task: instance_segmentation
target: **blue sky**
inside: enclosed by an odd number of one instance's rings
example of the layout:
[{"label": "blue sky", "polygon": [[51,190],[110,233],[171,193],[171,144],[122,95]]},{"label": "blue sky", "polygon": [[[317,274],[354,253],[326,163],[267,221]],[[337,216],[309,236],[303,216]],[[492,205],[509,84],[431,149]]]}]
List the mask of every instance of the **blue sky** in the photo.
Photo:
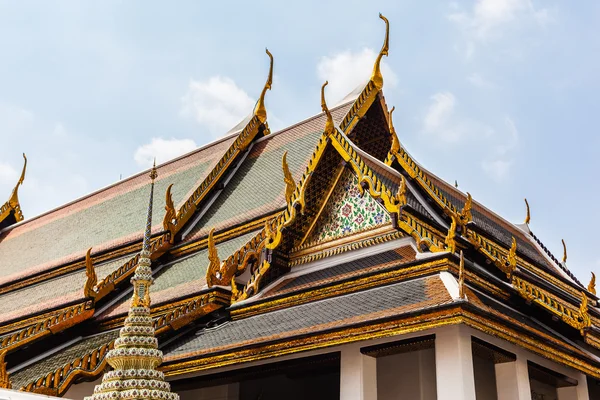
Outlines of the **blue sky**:
[{"label": "blue sky", "polygon": [[31,217],[145,169],[154,154],[162,161],[222,136],[251,110],[265,80],[269,63],[263,49],[268,46],[275,58],[275,80],[266,100],[271,128],[278,129],[320,112],[319,87],[328,78],[328,103],[333,104],[369,76],[373,59],[381,46],[384,26],[377,13],[382,11],[391,21],[390,55],[384,62],[384,92],[389,106],[395,105],[394,122],[401,141],[422,165],[450,182],[458,181],[459,187],[512,222],[521,223],[525,215],[523,198],[527,196],[532,208],[531,228],[560,259],[562,237],[568,243],[570,268],[586,284],[591,270],[600,271],[600,256],[595,250],[596,230],[600,225],[598,175],[600,171],[598,125],[600,77],[600,2],[507,0],[472,0],[459,2],[385,1],[345,1],[332,2],[236,2],[78,1],[18,2],[0,1],[0,195],[8,197],[22,165],[21,152],[29,157],[28,176],[19,195],[26,217]]}]

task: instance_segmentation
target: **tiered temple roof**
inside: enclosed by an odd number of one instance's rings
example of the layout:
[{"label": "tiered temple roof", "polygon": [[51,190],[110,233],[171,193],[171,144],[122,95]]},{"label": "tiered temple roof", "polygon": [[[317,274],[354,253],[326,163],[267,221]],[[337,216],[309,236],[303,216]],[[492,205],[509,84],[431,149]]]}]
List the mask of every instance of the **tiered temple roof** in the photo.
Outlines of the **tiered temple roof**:
[{"label": "tiered temple roof", "polygon": [[[325,84],[322,89],[322,113],[275,133],[269,130],[264,96],[272,84],[272,55],[268,80],[251,116],[224,138],[157,167],[159,178],[149,184],[146,171],[35,218],[19,222],[14,213],[0,220],[0,302],[0,353],[14,388],[63,396],[74,383],[100,378],[121,346],[118,330],[132,322],[129,303],[139,264],[155,277],[149,316],[142,315],[156,335],[165,360],[158,369],[168,377],[356,341],[453,324],[465,324],[600,379],[600,312],[594,284],[584,287],[543,245],[526,224],[514,225],[425,169],[406,150],[394,128],[384,96],[380,62],[389,50],[388,20],[384,44],[367,85],[330,110],[324,100]],[[158,219],[145,236],[140,223],[150,185],[165,196],[165,201],[155,201],[151,211]]]}]

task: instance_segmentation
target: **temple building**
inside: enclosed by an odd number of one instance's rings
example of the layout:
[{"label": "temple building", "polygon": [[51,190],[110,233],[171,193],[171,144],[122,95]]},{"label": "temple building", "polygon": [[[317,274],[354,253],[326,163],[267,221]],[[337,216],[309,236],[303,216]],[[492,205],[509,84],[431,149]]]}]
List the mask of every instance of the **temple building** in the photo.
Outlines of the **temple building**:
[{"label": "temple building", "polygon": [[24,219],[18,196],[19,186],[27,184],[25,169],[0,213],[0,387],[73,399],[255,400],[296,399],[331,400],[458,400],[600,400],[600,311],[593,273],[589,284],[583,284],[568,270],[566,245],[562,260],[557,259],[534,233],[527,204],[525,223],[509,222],[426,169],[405,149],[392,121],[393,108],[386,105],[380,64],[389,47],[389,23],[382,15],[386,35],[369,81],[331,108],[325,101],[326,81],[321,90],[322,112],[275,133],[269,129],[265,99],[272,85],[273,59],[271,53],[267,82],[250,116],[221,138],[190,153],[123,180],[34,218]]}]

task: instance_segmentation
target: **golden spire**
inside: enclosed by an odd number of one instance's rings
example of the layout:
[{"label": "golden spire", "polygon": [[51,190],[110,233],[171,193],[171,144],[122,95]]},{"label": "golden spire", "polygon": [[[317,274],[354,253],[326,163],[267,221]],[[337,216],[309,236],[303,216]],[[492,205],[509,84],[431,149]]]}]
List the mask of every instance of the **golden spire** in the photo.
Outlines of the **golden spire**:
[{"label": "golden spire", "polygon": [[131,303],[128,314],[124,322],[124,327],[120,329],[119,336],[114,343],[114,348],[107,353],[106,360],[113,370],[105,373],[101,383],[95,387],[93,395],[85,398],[85,400],[136,399],[169,400],[179,400],[179,395],[170,392],[170,385],[164,379],[164,374],[156,369],[162,363],[163,355],[158,348],[158,342],[155,336],[154,324],[150,312],[150,287],[153,283],[151,263],[150,239],[152,220],[154,181],[157,177],[156,168],[153,167],[150,176],[152,180],[143,245],[135,271],[131,281],[134,287]]},{"label": "golden spire", "polygon": [[375,62],[371,78],[371,82],[372,81],[377,90],[381,90],[383,86],[383,78],[380,67],[382,57],[388,55],[389,47],[389,20],[380,13],[379,16],[386,24],[386,31],[385,36],[384,43],[380,52]]},{"label": "golden spire", "polygon": [[332,134],[335,130],[335,128],[332,116],[327,106],[325,98],[325,86],[329,85],[327,80],[322,86],[321,91],[321,104],[322,110],[326,115],[327,118],[325,126],[325,133],[328,134]]},{"label": "golden spire", "polygon": [[11,389],[12,387],[12,383],[10,380],[7,370],[6,362],[4,361],[6,353],[6,351],[4,351],[0,353],[0,388],[7,389]]},{"label": "golden spire", "polygon": [[214,235],[215,228],[212,228],[209,233],[208,240],[208,253],[209,265],[207,269],[206,279],[208,287],[211,287],[219,283],[222,278],[220,268],[221,264],[220,259],[218,255],[218,251],[216,247],[213,235]]},{"label": "golden spire", "polygon": [[266,122],[267,118],[267,114],[266,109],[264,102],[266,91],[271,89],[273,74],[273,57],[269,50],[265,49],[267,54],[270,59],[270,63],[269,74],[267,80],[255,107],[254,113],[257,117],[262,123]]},{"label": "golden spire", "polygon": [[458,281],[459,291],[459,297],[460,299],[464,299],[464,272],[465,274],[464,267],[464,255],[462,249],[460,252],[459,277]]},{"label": "golden spire", "polygon": [[591,279],[588,285],[587,290],[591,293],[595,295],[596,295],[596,278],[594,272],[591,272]]},{"label": "golden spire", "polygon": [[289,202],[293,195],[295,190],[296,186],[295,182],[289,168],[287,161],[287,151],[285,151],[282,158],[282,166],[284,177],[284,181],[286,185],[285,194],[286,202]]},{"label": "golden spire", "polygon": [[87,279],[84,288],[84,296],[87,297],[95,298],[97,293],[93,290],[97,283],[97,277],[96,273],[91,257],[91,252],[92,248],[87,249],[85,261],[86,271],[86,275]]},{"label": "golden spire", "polygon": [[530,209],[529,204],[526,198],[524,199],[526,206],[526,215],[525,224],[529,224],[530,222],[531,217],[530,216]]},{"label": "golden spire", "polygon": [[563,247],[563,257],[562,262],[565,263],[566,263],[567,259],[567,251],[566,244],[564,240],[565,239],[561,239],[561,240]]},{"label": "golden spire", "polygon": [[163,220],[163,229],[170,232],[170,242],[174,244],[174,237],[176,233],[175,225],[176,213],[173,200],[171,191],[173,184],[170,184],[166,190],[165,201],[165,214]]}]

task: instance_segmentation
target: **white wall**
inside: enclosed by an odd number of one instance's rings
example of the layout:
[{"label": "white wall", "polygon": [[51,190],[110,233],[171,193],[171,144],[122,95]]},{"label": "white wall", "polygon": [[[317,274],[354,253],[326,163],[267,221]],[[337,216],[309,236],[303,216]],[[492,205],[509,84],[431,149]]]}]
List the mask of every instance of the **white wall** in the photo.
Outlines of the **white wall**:
[{"label": "white wall", "polygon": [[48,396],[21,391],[5,389],[0,389],[0,400],[43,400],[58,399],[60,398]]},{"label": "white wall", "polygon": [[436,400],[435,349],[425,350],[417,351],[377,358],[377,396],[378,400]]}]

